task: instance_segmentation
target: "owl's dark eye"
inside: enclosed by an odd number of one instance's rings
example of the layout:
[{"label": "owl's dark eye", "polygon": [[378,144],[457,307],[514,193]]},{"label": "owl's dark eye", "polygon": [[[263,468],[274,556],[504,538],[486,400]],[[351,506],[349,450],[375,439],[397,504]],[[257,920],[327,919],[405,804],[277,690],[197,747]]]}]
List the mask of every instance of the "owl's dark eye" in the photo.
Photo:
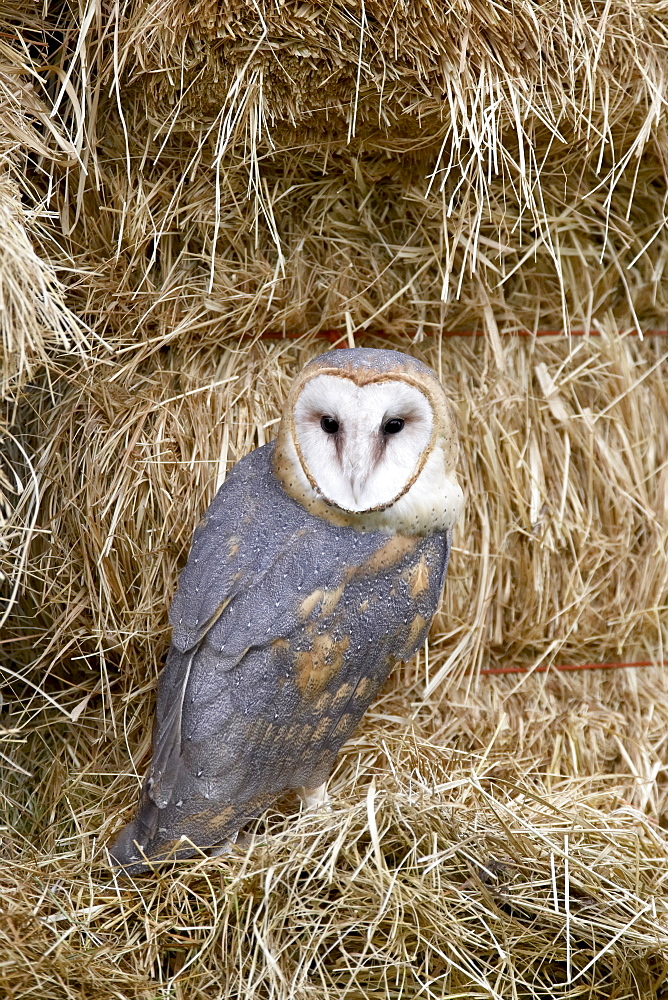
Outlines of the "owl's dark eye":
[{"label": "owl's dark eye", "polygon": [[328,415],[323,415],[320,421],[320,424],[323,430],[328,434],[332,435],[337,433],[339,429],[339,422],[334,418]]},{"label": "owl's dark eye", "polygon": [[405,424],[404,420],[400,418],[392,418],[385,423],[383,427],[384,434],[397,434],[402,430]]}]

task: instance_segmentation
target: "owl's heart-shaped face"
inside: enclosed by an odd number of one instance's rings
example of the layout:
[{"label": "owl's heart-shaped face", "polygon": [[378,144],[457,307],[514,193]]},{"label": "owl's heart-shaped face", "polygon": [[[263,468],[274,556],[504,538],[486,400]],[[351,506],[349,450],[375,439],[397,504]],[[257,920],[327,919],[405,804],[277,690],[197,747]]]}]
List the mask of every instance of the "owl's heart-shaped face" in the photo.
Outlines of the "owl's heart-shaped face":
[{"label": "owl's heart-shaped face", "polygon": [[305,472],[326,500],[345,511],[360,512],[383,509],[397,500],[408,488],[418,472],[432,438],[434,415],[429,401],[418,388],[393,379],[359,386],[349,379],[327,374],[317,375],[306,383],[295,404],[294,423],[296,441]]},{"label": "owl's heart-shaped face", "polygon": [[450,529],[456,522],[463,507],[463,494],[454,474],[458,448],[455,416],[437,374],[416,359],[396,351],[356,348],[331,351],[310,362],[294,380],[287,400],[273,456],[274,471],[284,490],[310,513],[334,524],[352,526],[363,532],[378,530],[420,535]]}]

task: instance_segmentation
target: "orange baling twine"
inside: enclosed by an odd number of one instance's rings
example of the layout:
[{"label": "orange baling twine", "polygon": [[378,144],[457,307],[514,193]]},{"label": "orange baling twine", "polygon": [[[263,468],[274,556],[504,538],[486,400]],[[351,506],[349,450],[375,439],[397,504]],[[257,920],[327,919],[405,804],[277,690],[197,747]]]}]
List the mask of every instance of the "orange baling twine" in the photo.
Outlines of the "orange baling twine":
[{"label": "orange baling twine", "polygon": [[[514,666],[480,669],[480,675],[495,675],[525,673],[543,673],[552,670],[560,672],[630,668],[639,668],[651,666],[668,666],[668,661],[656,661],[618,662],[551,665],[542,665],[534,668]],[[348,334],[340,330],[323,330],[316,335],[327,340],[334,346],[348,346]],[[543,330],[534,332],[522,330],[504,334],[501,336],[550,337],[561,337],[566,336],[563,331]],[[443,331],[439,334],[444,337],[478,337],[487,336],[484,331]],[[626,333],[630,336],[643,337],[668,336],[668,330],[649,330],[643,331],[631,330]],[[298,339],[303,334],[293,333],[285,333],[268,331],[262,334],[263,339]],[[601,336],[601,331],[595,330],[588,331],[571,331],[569,335],[573,337],[592,336]],[[384,330],[368,331],[379,337],[384,336]],[[431,331],[424,331],[427,336],[435,336]],[[367,331],[357,331],[357,335],[362,334]]]},{"label": "orange baling twine", "polygon": [[534,668],[513,666],[481,669],[479,674],[488,675],[525,673],[544,673],[552,670],[565,672],[566,671],[593,670],[623,668],[636,668],[652,666],[668,666],[668,661],[639,661],[637,662],[619,662],[576,664],[556,665],[542,665]]}]

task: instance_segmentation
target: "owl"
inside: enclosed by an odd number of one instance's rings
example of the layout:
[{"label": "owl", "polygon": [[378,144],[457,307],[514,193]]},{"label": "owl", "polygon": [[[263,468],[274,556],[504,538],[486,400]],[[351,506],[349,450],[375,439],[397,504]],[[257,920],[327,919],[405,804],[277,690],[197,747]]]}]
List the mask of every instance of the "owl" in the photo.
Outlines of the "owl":
[{"label": "owl", "polygon": [[319,801],[341,745],[349,738],[396,662],[409,660],[424,641],[438,605],[448,565],[452,530],[464,500],[454,474],[458,444],[453,412],[435,372],[416,359],[393,350],[343,349],[330,351],[307,364],[291,386],[276,440],[248,454],[231,470],[197,528],[171,609],[172,643],[159,683],[151,763],[134,819],[120,832],[110,850],[113,861],[131,875],[147,869],[147,864],[187,857],[202,851],[216,853],[284,791],[300,789],[308,802]]}]

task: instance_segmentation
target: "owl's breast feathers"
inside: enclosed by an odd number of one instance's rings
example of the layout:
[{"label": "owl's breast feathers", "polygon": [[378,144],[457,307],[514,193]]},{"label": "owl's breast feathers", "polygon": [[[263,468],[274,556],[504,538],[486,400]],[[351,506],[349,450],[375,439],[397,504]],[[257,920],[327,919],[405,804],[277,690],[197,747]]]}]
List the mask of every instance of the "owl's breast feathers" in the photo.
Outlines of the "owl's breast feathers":
[{"label": "owl's breast feathers", "polygon": [[395,535],[338,527],[311,515],[285,493],[273,475],[271,444],[251,453],[231,471],[195,533],[191,552],[172,605],[173,643],[160,681],[152,763],[136,820],[125,829],[112,850],[119,863],[131,866],[139,856],[132,842],[137,839],[148,857],[164,856],[183,833],[201,846],[220,843],[285,789],[318,785],[328,777],[339,747],[346,741],[396,661],[409,659],[424,640],[439,601],[449,555],[450,531],[427,536]]}]

